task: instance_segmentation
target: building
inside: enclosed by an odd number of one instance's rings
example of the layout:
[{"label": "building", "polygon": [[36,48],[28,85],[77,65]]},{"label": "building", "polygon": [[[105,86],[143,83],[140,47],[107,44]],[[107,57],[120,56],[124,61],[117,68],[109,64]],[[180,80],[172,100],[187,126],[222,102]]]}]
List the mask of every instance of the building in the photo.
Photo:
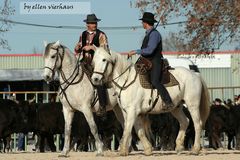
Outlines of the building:
[{"label": "building", "polygon": [[[186,58],[190,60],[197,65],[199,69],[209,88],[215,88],[214,90],[210,90],[212,99],[218,97],[224,99],[231,98],[235,95],[240,94],[240,89],[235,87],[240,87],[240,51],[232,51],[228,52],[218,52],[217,54],[196,56],[191,54],[185,55],[183,53],[171,52],[164,52],[165,57],[177,57]],[[42,91],[57,90],[53,85],[49,85],[44,81],[42,76],[44,65],[44,60],[41,54],[0,54],[0,87],[1,91],[6,91],[10,90],[15,91]],[[230,89],[218,89],[216,89],[220,87],[226,87]],[[133,57],[134,62],[137,57]],[[178,64],[181,66],[184,64]]]},{"label": "building", "polygon": [[[42,76],[44,64],[43,58],[41,54],[0,54],[0,91],[4,92],[9,91],[51,91],[55,90],[54,85],[49,85],[44,81]],[[26,98],[24,94],[20,94],[19,96],[18,94],[18,99],[26,99]],[[42,95],[37,99],[39,100],[43,99]],[[31,97],[27,97],[28,100]],[[8,96],[8,95],[3,94],[3,95]]]},{"label": "building", "polygon": [[[216,54],[204,55],[197,56],[193,54],[189,55],[185,55],[181,53],[177,53],[178,55],[177,57],[184,57],[190,59],[193,63],[197,65],[199,69],[202,76],[206,82],[208,87],[210,90],[211,99],[215,99],[217,97],[222,99],[227,100],[228,98],[233,99],[233,95],[239,95],[240,93],[240,51],[238,50],[239,51],[234,51],[216,52]],[[171,56],[176,56],[176,53],[173,52],[169,52],[165,55],[166,57]]]}]

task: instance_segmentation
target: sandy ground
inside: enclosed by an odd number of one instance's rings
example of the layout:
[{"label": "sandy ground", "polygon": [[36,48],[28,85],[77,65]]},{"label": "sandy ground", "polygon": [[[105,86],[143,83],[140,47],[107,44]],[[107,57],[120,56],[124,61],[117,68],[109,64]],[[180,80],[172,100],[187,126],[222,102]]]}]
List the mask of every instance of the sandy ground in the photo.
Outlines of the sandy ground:
[{"label": "sandy ground", "polygon": [[104,157],[97,157],[95,156],[96,152],[70,152],[70,157],[66,158],[60,158],[58,157],[59,153],[41,153],[23,152],[19,152],[4,154],[0,154],[0,160],[80,160],[84,159],[89,160],[97,159],[104,160],[123,160],[121,159],[130,160],[160,160],[158,159],[167,160],[240,160],[240,151],[216,150],[218,151],[201,151],[201,155],[196,156],[192,155],[189,155],[189,152],[184,152],[180,155],[176,155],[176,153],[175,152],[163,151],[154,151],[152,155],[153,156],[144,156],[142,151],[134,152],[130,153],[130,155],[126,157],[119,157],[118,152],[106,151],[104,153]]}]

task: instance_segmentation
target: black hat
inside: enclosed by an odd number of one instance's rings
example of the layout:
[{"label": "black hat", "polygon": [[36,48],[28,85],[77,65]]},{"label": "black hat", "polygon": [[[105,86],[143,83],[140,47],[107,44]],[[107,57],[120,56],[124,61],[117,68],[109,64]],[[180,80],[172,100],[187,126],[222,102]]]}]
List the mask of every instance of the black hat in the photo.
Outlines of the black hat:
[{"label": "black hat", "polygon": [[216,102],[222,103],[222,100],[218,98],[216,98],[215,101]]},{"label": "black hat", "polygon": [[148,12],[144,12],[143,17],[140,19],[138,20],[141,20],[145,22],[153,23],[158,22],[154,19],[154,15],[152,13]]},{"label": "black hat", "polygon": [[84,22],[88,23],[92,23],[90,22],[94,23],[99,21],[102,19],[98,19],[95,14],[88,14],[87,17],[88,18],[84,20]]}]

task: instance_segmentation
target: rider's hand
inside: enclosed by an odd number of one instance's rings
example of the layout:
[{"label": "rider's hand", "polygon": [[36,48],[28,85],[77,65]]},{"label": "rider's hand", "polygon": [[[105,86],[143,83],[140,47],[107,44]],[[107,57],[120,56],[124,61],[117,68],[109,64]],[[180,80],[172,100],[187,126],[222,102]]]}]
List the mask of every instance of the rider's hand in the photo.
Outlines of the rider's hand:
[{"label": "rider's hand", "polygon": [[136,54],[136,52],[137,51],[133,50],[128,53],[128,57],[132,57],[131,56]]},{"label": "rider's hand", "polygon": [[83,50],[87,51],[91,50],[95,50],[95,47],[90,45],[86,45],[88,46],[84,46],[83,49]]},{"label": "rider's hand", "polygon": [[81,47],[81,43],[77,43],[75,47],[75,51],[78,51]]}]

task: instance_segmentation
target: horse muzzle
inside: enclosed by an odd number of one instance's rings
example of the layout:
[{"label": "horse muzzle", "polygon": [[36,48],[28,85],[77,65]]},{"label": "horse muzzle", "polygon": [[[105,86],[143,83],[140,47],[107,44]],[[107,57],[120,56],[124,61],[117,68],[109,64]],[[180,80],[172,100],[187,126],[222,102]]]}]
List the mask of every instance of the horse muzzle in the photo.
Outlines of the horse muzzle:
[{"label": "horse muzzle", "polygon": [[51,74],[43,74],[43,77],[46,82],[51,82],[53,79],[53,75]]},{"label": "horse muzzle", "polygon": [[95,74],[93,74],[91,78],[92,83],[95,85],[102,85],[102,76],[100,77],[99,75]]}]

